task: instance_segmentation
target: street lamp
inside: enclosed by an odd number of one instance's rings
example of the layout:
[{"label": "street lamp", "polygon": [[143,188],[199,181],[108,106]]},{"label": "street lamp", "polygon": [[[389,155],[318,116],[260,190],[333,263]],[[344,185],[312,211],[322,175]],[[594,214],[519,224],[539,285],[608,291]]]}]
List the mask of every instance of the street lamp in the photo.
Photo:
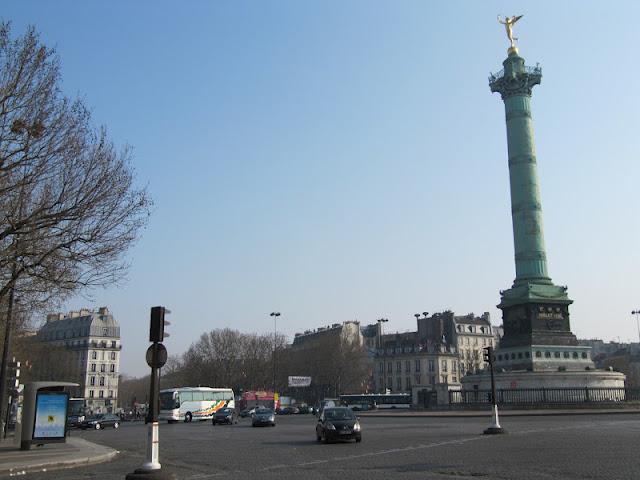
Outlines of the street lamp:
[{"label": "street lamp", "polygon": [[639,342],[640,340],[640,322],[639,324],[640,309],[638,310],[633,310],[631,313],[631,314],[636,316],[636,320],[639,338]]},{"label": "street lamp", "polygon": [[281,316],[280,312],[270,312],[270,316],[274,318],[274,337],[273,360],[273,383],[274,405],[274,412],[276,405],[275,397],[276,389],[276,355],[277,333],[277,317]]}]

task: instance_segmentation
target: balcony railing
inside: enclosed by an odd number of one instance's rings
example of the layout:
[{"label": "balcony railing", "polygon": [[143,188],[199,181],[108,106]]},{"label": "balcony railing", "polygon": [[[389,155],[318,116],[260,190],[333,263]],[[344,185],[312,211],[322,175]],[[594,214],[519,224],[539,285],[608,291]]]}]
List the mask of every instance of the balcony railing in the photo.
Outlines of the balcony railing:
[{"label": "balcony railing", "polygon": [[[542,75],[542,68],[538,65],[534,66],[536,67],[526,66],[524,68],[524,73],[531,75]],[[505,73],[504,69],[502,69],[496,73],[491,73],[488,79],[490,84],[504,77]]]}]

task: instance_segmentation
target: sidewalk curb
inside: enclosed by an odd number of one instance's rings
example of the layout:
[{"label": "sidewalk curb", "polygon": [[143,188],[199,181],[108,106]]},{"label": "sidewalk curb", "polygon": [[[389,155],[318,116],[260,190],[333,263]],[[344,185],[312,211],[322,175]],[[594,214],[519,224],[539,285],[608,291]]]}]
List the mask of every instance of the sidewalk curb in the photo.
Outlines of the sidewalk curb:
[{"label": "sidewalk curb", "polygon": [[[424,412],[420,411],[408,412],[397,412],[393,413],[389,412],[382,413],[372,412],[357,412],[358,416],[369,418],[485,418],[492,415],[491,410],[485,411],[462,411],[458,412],[446,411],[442,411]],[[640,414],[640,409],[617,410],[596,409],[588,410],[575,409],[577,410],[554,410],[550,411],[524,410],[520,411],[516,410],[500,410],[500,417],[524,417],[547,416],[567,416],[590,415],[632,414]]]},{"label": "sidewalk curb", "polygon": [[120,451],[79,438],[68,438],[67,442],[83,450],[82,452],[73,452],[74,458],[63,458],[70,453],[60,452],[47,452],[49,456],[53,454],[55,456],[49,460],[36,461],[18,467],[3,464],[1,456],[0,459],[0,476],[16,476],[31,473],[52,471],[82,466],[86,466],[106,462],[112,460]]}]

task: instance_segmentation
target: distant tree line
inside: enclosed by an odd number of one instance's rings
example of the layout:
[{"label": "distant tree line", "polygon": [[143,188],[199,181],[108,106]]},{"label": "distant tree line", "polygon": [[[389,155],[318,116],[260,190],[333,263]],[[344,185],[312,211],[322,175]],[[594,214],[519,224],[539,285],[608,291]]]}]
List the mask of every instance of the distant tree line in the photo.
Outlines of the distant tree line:
[{"label": "distant tree line", "polygon": [[[161,388],[184,386],[205,386],[232,387],[236,393],[252,390],[269,390],[273,389],[274,363],[274,345],[275,355],[276,390],[283,395],[290,395],[307,402],[313,402],[326,396],[334,396],[341,393],[361,393],[366,390],[369,382],[371,364],[362,346],[334,336],[328,336],[311,343],[303,348],[291,348],[283,335],[264,335],[245,333],[230,329],[216,329],[202,335],[185,353],[179,356],[171,356],[162,371]],[[123,377],[119,389],[120,404],[130,407],[134,401],[144,403],[148,400],[149,377],[137,378]],[[312,385],[307,388],[288,388],[288,376],[312,376]]]}]

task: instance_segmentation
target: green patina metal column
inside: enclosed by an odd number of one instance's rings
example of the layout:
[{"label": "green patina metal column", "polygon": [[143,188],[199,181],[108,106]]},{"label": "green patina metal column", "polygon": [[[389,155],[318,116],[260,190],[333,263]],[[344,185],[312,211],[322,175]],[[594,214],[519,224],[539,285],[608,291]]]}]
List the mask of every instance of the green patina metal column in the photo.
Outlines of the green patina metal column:
[{"label": "green patina metal column", "polygon": [[501,303],[497,306],[503,310],[504,335],[499,348],[508,354],[511,368],[534,368],[545,363],[543,359],[537,360],[521,348],[536,345],[575,345],[577,340],[570,330],[568,306],[573,302],[567,296],[566,287],[554,285],[549,275],[545,247],[541,201],[531,108],[532,87],[541,83],[541,67],[528,67],[513,43],[503,64],[504,70],[489,77],[490,91],[500,93],[505,106],[514,248],[516,276],[511,289],[501,291]]},{"label": "green patina metal column", "polygon": [[543,228],[543,224],[531,110],[531,99],[532,87],[540,83],[542,74],[539,67],[532,68],[525,66],[524,59],[519,56],[516,48],[511,48],[507,59],[503,62],[504,70],[490,79],[491,91],[500,93],[504,102],[507,128],[508,158],[510,177],[511,201],[516,273],[514,287],[530,283],[552,285],[548,273]]}]

